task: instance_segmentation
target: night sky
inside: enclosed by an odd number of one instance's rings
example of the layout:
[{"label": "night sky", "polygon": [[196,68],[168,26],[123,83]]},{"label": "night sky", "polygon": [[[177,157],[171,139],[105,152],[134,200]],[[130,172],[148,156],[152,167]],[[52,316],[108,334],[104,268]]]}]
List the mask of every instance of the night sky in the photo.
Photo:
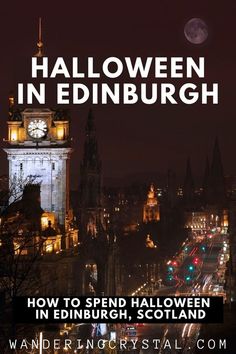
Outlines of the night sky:
[{"label": "night sky", "polygon": [[[1,81],[0,90],[1,138],[7,137],[6,123],[8,106],[7,101],[8,92],[15,87],[18,82],[30,81],[31,57],[36,51],[38,18],[42,16],[43,26],[43,40],[46,54],[49,58],[78,56],[84,59],[89,56],[101,59],[111,56],[123,57],[150,56],[204,56],[206,61],[206,82],[219,82],[219,105],[163,105],[157,104],[150,106],[142,104],[126,106],[108,105],[94,106],[93,109],[96,120],[99,148],[102,160],[104,178],[107,183],[114,183],[118,179],[122,178],[124,182],[145,178],[159,182],[155,176],[166,174],[168,168],[174,169],[180,179],[184,174],[187,156],[191,157],[194,174],[199,178],[203,173],[206,155],[211,155],[215,135],[219,138],[226,174],[236,174],[235,152],[236,148],[235,98],[236,93],[234,80],[236,76],[235,23],[236,3],[232,0],[226,2],[201,0],[197,1],[165,0],[145,1],[69,1],[14,1],[2,3],[0,15],[1,41]],[[90,104],[71,106],[73,144],[75,149],[72,160],[72,184],[75,188],[78,183],[79,162],[82,156],[85,122]],[[203,45],[191,45],[184,37],[184,25],[191,17],[200,17],[208,24],[209,37]],[[5,153],[1,151],[0,156],[1,168],[0,175],[7,172],[7,165]],[[48,106],[53,105],[48,97]]]}]

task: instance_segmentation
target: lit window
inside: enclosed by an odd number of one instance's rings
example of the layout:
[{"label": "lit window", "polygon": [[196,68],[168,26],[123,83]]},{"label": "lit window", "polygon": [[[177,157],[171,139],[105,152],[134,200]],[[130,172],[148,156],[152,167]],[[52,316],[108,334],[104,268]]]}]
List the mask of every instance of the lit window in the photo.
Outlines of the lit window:
[{"label": "lit window", "polygon": [[11,132],[10,140],[13,141],[17,141],[18,139],[18,134],[16,129],[12,129]]},{"label": "lit window", "polygon": [[57,139],[60,140],[64,140],[65,136],[65,131],[63,126],[59,126],[58,128],[57,126]]}]

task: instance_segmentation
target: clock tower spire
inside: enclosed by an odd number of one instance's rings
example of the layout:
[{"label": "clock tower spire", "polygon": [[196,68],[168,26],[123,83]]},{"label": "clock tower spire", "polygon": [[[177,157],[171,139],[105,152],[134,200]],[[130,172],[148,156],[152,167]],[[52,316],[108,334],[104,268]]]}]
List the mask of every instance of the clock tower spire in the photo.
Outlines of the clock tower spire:
[{"label": "clock tower spire", "polygon": [[38,35],[37,49],[37,53],[34,55],[37,57],[43,57],[43,50],[42,33],[42,19],[40,16],[39,20]]}]

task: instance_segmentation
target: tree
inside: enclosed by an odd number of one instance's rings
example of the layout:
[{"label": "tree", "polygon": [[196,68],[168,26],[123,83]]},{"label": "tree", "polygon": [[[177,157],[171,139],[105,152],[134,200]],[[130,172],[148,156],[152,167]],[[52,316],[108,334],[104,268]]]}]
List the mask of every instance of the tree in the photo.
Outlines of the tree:
[{"label": "tree", "polygon": [[1,353],[9,353],[8,342],[9,338],[14,338],[22,333],[25,327],[21,325],[17,326],[14,321],[13,314],[13,304],[16,297],[24,295],[36,295],[45,284],[42,284],[40,277],[40,265],[44,246],[47,238],[43,233],[41,229],[41,218],[43,211],[40,206],[40,185],[31,183],[36,177],[31,176],[20,185],[12,185],[10,194],[14,200],[9,206],[4,209],[1,215],[0,234],[0,293],[1,297],[0,320],[0,343]]}]

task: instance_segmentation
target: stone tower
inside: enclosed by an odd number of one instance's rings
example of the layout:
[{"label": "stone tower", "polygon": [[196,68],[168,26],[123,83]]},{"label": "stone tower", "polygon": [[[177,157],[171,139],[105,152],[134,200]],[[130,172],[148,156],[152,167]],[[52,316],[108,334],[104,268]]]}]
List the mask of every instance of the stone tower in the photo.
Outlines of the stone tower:
[{"label": "stone tower", "polygon": [[224,177],[223,164],[222,162],[218,139],[216,137],[213,150],[213,154],[211,164],[209,162],[208,158],[207,158],[204,176],[203,181],[203,200],[205,204],[212,205],[221,205],[225,204],[226,198],[225,181]]},{"label": "stone tower", "polygon": [[212,163],[211,165],[210,174],[209,193],[208,191],[209,197],[209,202],[213,204],[222,204],[224,203],[226,198],[225,185],[223,166],[221,156],[218,139],[216,138],[213,151]]},{"label": "stone tower", "polygon": [[191,166],[190,159],[191,158],[188,158],[187,163],[185,179],[184,183],[183,192],[184,201],[185,205],[192,205],[192,204],[194,201],[194,183]]},{"label": "stone tower", "polygon": [[55,213],[58,223],[63,226],[65,225],[66,216],[69,210],[69,163],[72,150],[70,146],[69,129],[69,121],[67,112],[61,110],[55,111],[46,108],[34,109],[28,108],[21,111],[14,108],[14,99],[10,95],[9,102],[8,135],[7,147],[4,149],[7,154],[9,162],[9,184],[10,192],[14,190],[11,194],[9,202],[12,202],[20,197],[25,184],[31,181],[41,184],[41,206],[44,211]]},{"label": "stone tower", "polygon": [[91,109],[88,115],[86,127],[86,136],[84,146],[84,154],[80,169],[80,213],[81,235],[82,239],[88,236],[94,238],[101,237],[104,230],[103,219],[102,196],[102,191],[101,168],[102,166],[98,151],[98,146],[94,119]]}]

